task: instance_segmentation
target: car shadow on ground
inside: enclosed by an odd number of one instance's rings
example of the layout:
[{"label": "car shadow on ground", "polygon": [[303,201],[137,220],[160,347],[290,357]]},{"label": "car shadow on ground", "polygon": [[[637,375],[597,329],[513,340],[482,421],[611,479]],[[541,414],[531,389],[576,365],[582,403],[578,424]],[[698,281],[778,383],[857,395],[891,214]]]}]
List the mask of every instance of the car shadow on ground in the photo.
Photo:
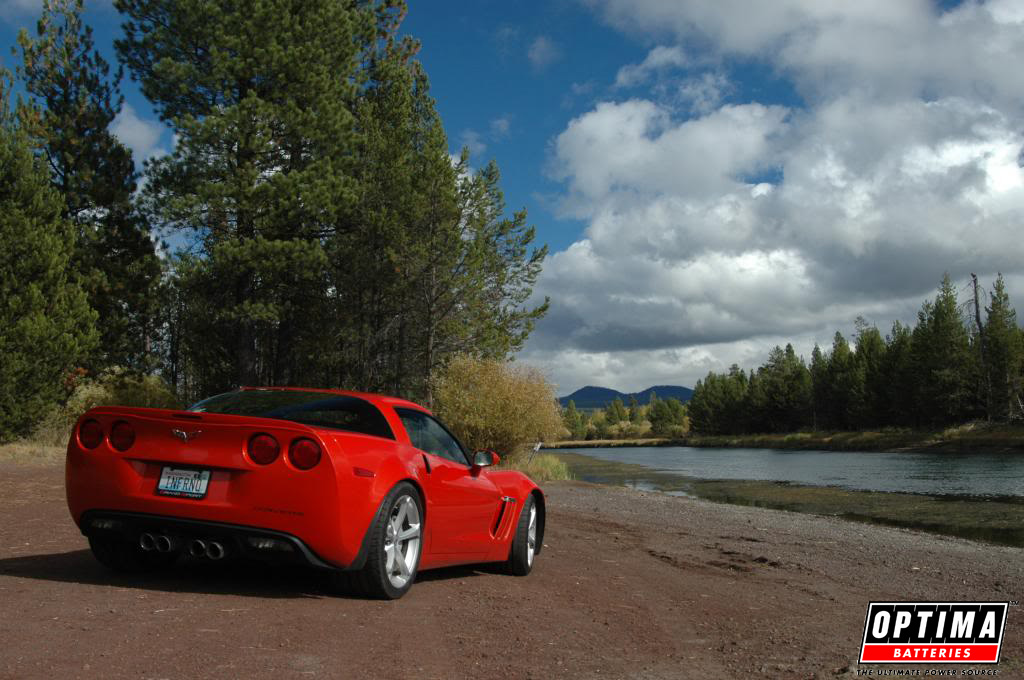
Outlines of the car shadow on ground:
[{"label": "car shadow on ground", "polygon": [[[352,599],[366,599],[361,596],[338,591],[332,587],[328,572],[306,567],[292,566],[275,566],[243,561],[227,561],[215,564],[183,558],[174,566],[145,574],[123,574],[111,571],[96,562],[89,550],[76,550],[65,552],[0,558],[0,578],[9,577],[88,585],[127,588],[164,592],[184,592],[204,594],[219,594],[265,598],[321,598],[338,597]],[[451,567],[423,572],[417,575],[417,583],[462,579],[495,572],[489,565]]]}]

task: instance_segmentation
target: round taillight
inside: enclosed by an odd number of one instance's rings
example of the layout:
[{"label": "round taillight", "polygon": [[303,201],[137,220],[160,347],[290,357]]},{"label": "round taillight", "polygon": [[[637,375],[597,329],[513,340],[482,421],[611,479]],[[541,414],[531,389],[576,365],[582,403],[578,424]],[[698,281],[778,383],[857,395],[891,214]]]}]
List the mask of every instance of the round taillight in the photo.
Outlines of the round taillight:
[{"label": "round taillight", "polygon": [[295,467],[301,470],[309,470],[318,464],[321,458],[321,450],[318,444],[314,440],[302,438],[294,440],[289,449],[289,460]]},{"label": "round taillight", "polygon": [[87,420],[79,427],[79,439],[82,445],[89,449],[95,449],[103,442],[104,434],[102,427],[98,421],[94,420]]},{"label": "round taillight", "polygon": [[136,437],[135,431],[131,425],[124,421],[119,421],[112,427],[109,438],[112,446],[119,451],[125,451],[132,447],[135,441]]},{"label": "round taillight", "polygon": [[279,444],[273,436],[266,434],[256,434],[250,439],[248,447],[248,454],[250,459],[257,464],[266,465],[271,463],[277,458],[280,449]]}]

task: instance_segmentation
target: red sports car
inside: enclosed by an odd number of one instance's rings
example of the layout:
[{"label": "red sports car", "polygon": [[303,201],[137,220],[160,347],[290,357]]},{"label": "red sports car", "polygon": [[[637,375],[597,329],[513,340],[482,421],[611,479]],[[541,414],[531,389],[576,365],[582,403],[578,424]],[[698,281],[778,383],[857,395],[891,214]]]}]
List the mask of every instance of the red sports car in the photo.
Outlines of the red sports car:
[{"label": "red sports car", "polygon": [[118,407],[95,407],[80,418],[69,442],[66,467],[66,491],[70,511],[99,562],[118,571],[138,571],[168,565],[182,555],[211,560],[238,557],[303,564],[331,571],[338,585],[380,598],[398,598],[409,590],[419,570],[469,563],[503,563],[510,574],[527,575],[542,547],[545,524],[545,498],[538,486],[519,471],[492,469],[499,457],[491,451],[468,452],[443,424],[421,405],[393,397],[335,390],[280,388],[246,388],[205,399],[185,411]]}]

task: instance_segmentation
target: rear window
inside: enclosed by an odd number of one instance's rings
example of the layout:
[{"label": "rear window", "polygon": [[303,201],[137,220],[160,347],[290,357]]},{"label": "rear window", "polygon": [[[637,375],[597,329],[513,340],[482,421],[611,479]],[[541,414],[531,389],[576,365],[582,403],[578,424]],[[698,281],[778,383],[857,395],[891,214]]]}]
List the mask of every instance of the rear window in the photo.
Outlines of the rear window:
[{"label": "rear window", "polygon": [[288,390],[243,390],[212,396],[189,407],[188,411],[226,414],[281,419],[318,427],[331,428],[392,439],[394,435],[386,419],[378,409],[366,400],[350,396],[336,395],[320,392]]}]

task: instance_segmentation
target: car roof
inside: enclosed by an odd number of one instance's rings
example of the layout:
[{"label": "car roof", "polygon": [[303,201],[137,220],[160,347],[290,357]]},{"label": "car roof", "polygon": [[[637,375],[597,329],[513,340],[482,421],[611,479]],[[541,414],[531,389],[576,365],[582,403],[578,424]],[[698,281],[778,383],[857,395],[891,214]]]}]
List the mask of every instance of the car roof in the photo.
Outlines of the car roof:
[{"label": "car roof", "polygon": [[402,398],[381,394],[329,388],[282,386],[269,387],[259,386],[243,386],[238,389],[244,391],[295,391],[316,392],[361,398],[378,406],[386,404],[392,407],[411,408],[429,413],[430,410],[419,404]]}]

